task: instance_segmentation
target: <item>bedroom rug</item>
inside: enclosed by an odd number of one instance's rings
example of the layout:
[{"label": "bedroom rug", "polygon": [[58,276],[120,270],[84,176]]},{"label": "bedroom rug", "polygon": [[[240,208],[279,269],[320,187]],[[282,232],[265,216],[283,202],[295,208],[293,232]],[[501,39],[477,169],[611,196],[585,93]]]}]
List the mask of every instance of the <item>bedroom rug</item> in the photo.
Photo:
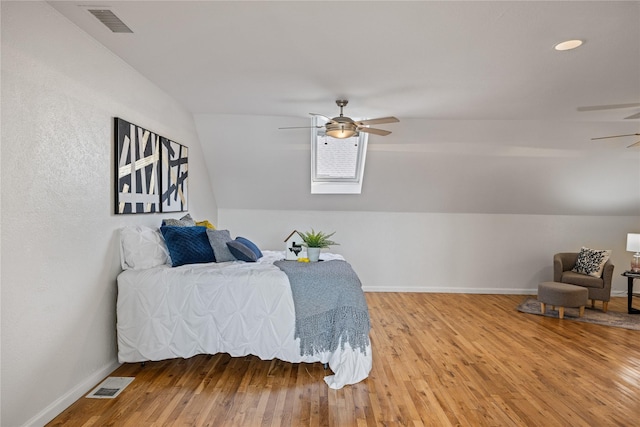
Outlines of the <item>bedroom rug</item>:
[{"label": "bedroom rug", "polygon": [[[640,315],[631,315],[627,313],[617,312],[609,310],[606,314],[600,309],[591,309],[588,305],[582,318],[578,317],[579,312],[578,308],[565,308],[564,320],[576,321],[635,330],[640,330]],[[534,298],[526,298],[517,308],[518,311],[531,314],[542,315],[540,308],[540,303]],[[544,317],[558,318],[558,310],[552,310],[548,305]]]}]

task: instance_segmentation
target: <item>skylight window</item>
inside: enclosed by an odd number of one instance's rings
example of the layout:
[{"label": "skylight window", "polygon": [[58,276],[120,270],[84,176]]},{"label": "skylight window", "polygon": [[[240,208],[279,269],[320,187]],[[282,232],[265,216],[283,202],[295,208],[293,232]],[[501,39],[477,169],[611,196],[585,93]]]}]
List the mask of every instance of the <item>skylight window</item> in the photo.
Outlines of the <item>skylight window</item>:
[{"label": "skylight window", "polygon": [[[368,134],[363,132],[358,136],[342,139],[337,139],[326,135],[324,127],[318,128],[313,127],[311,137],[311,160],[312,164],[311,171],[311,194],[360,194],[362,189],[362,180],[364,171]],[[321,116],[315,116],[312,120],[313,126],[322,126],[327,122]]]}]

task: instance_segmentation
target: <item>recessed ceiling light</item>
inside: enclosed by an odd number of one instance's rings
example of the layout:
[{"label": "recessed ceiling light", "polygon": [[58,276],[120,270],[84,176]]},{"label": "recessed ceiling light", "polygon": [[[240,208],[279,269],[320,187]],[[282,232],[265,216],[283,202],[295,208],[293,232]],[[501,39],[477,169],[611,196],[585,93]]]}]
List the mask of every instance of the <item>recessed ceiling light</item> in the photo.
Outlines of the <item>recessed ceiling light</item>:
[{"label": "recessed ceiling light", "polygon": [[570,40],[562,42],[554,46],[555,50],[562,51],[571,50],[576,48],[582,45],[584,41],[576,39],[574,40]]}]

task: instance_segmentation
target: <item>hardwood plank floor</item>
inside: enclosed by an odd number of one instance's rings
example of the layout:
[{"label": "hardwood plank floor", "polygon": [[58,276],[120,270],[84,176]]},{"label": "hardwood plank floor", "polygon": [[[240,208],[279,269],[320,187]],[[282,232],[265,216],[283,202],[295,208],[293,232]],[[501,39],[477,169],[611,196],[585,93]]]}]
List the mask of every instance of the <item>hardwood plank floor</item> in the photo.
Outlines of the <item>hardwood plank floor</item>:
[{"label": "hardwood plank floor", "polygon": [[[235,358],[222,354],[139,364],[124,364],[111,376],[133,376],[136,380],[114,400],[80,399],[51,422],[50,426],[347,426],[635,426],[640,418],[640,332],[519,313],[515,308],[525,296],[410,293],[366,293],[372,324],[373,368],[369,378],[358,384],[338,390],[330,390],[322,379],[326,374],[321,364],[292,364],[276,360],[264,361],[252,356]],[[626,298],[613,298],[608,310],[626,312]]]}]

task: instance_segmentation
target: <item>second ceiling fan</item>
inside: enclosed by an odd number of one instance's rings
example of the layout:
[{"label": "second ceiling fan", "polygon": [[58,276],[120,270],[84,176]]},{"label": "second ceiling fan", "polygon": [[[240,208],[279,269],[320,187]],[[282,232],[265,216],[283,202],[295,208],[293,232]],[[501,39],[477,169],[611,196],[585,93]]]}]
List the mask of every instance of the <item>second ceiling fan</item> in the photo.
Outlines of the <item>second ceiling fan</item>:
[{"label": "second ceiling fan", "polygon": [[325,133],[329,136],[340,139],[349,138],[357,135],[362,132],[383,136],[390,134],[391,132],[386,130],[368,127],[370,125],[391,123],[400,122],[397,118],[392,116],[356,121],[348,117],[343,115],[343,108],[348,104],[348,100],[336,100],[336,104],[340,107],[340,115],[332,118],[316,113],[309,113],[310,115],[323,117],[327,120],[327,124],[308,127],[282,127],[278,129],[313,128],[325,128]]},{"label": "second ceiling fan", "polygon": [[[613,138],[627,137],[634,136],[640,136],[640,133],[634,133],[632,134],[627,134],[619,135],[607,136],[601,137],[591,138],[591,140],[597,140]],[[635,146],[640,146],[640,140],[626,147],[628,148],[637,147]]]}]

